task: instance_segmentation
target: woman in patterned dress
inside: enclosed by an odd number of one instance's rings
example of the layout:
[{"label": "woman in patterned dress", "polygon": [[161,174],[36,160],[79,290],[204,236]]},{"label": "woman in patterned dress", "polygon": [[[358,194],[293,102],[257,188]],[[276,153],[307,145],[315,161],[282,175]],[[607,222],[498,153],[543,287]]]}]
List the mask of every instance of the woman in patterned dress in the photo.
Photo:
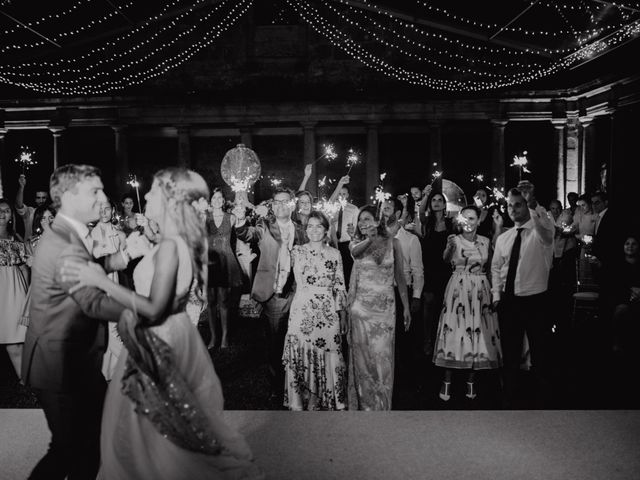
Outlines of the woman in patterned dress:
[{"label": "woman in patterned dress", "polygon": [[283,356],[285,374],[284,405],[291,410],[346,410],[346,368],[342,350],[341,336],[347,332],[346,305],[346,291],[341,256],[338,250],[327,245],[329,221],[323,213],[314,211],[309,214],[306,231],[310,243],[293,247],[291,255],[296,284],[296,291],[292,303]]},{"label": "woman in patterned dress", "polygon": [[409,329],[411,319],[407,289],[403,269],[402,254],[397,240],[389,235],[385,226],[378,218],[376,207],[370,205],[361,208],[357,218],[355,237],[350,247],[354,262],[349,291],[349,320],[350,324],[349,345],[349,365],[348,386],[349,410],[390,410],[393,390],[394,370],[395,304],[394,279],[404,308],[403,312],[405,331]]},{"label": "woman in patterned dress", "polygon": [[235,254],[236,242],[235,228],[236,216],[223,210],[226,201],[222,189],[215,187],[211,200],[211,209],[206,222],[209,252],[208,281],[208,300],[211,337],[208,348],[215,348],[218,337],[218,330],[221,331],[220,347],[225,348],[229,346],[228,322],[232,289],[242,287],[242,270]]},{"label": "woman in patterned dress", "polygon": [[502,364],[502,356],[497,316],[491,309],[491,297],[490,286],[485,270],[489,256],[490,239],[476,234],[480,216],[480,210],[474,206],[467,206],[461,210],[459,218],[462,228],[462,233],[449,236],[443,258],[451,263],[454,271],[447,285],[437,333],[433,359],[435,365],[445,368],[444,378],[439,397],[446,402],[450,399],[452,375],[453,369],[468,370],[466,397],[472,399],[476,397],[474,385],[475,370],[499,368]]},{"label": "woman in patterned dress", "polygon": [[26,328],[21,322],[28,286],[28,268],[26,264],[27,257],[24,243],[17,237],[13,228],[13,222],[14,214],[11,206],[7,201],[0,199],[0,305],[2,309],[2,314],[0,324],[0,345],[4,345],[18,377],[20,378],[22,349],[26,332]]}]

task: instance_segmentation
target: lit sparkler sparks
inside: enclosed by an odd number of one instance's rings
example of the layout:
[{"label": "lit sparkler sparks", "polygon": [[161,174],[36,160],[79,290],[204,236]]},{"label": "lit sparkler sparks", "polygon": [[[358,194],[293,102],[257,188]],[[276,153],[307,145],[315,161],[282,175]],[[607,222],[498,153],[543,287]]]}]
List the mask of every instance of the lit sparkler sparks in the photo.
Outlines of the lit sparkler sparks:
[{"label": "lit sparkler sparks", "polygon": [[482,174],[478,173],[471,176],[471,182],[476,181],[480,183],[484,182],[484,174]]},{"label": "lit sparkler sparks", "polygon": [[28,147],[21,146],[21,150],[18,157],[15,160],[15,162],[21,164],[22,174],[25,175],[27,170],[32,166],[37,164],[37,162],[34,158],[35,152],[30,150]]},{"label": "lit sparkler sparks", "polygon": [[527,151],[523,151],[522,155],[515,155],[513,158],[513,163],[509,166],[516,166],[519,170],[519,180],[522,181],[522,172],[528,173],[532,173],[527,167],[528,162],[527,155]]},{"label": "lit sparkler sparks", "polygon": [[593,236],[591,235],[585,234],[582,239],[582,240],[586,247],[592,245],[593,241]]},{"label": "lit sparkler sparks", "polygon": [[140,183],[137,179],[137,176],[134,174],[130,174],[129,177],[128,181],[126,183],[133,188],[135,188],[138,205],[138,211],[142,213],[140,198],[139,191]]},{"label": "lit sparkler sparks", "polygon": [[231,188],[233,192],[237,193],[240,192],[244,192],[248,191],[249,185],[249,179],[247,178],[243,179],[239,179],[234,176],[232,176],[230,180],[231,184]]},{"label": "lit sparkler sparks", "polygon": [[460,213],[458,213],[455,220],[458,225],[464,230],[466,231],[470,231],[471,229],[468,219]]},{"label": "lit sparkler sparks", "polygon": [[348,168],[347,176],[350,172],[353,167],[354,166],[360,163],[360,158],[358,154],[351,148],[348,151],[348,155],[346,165]]}]

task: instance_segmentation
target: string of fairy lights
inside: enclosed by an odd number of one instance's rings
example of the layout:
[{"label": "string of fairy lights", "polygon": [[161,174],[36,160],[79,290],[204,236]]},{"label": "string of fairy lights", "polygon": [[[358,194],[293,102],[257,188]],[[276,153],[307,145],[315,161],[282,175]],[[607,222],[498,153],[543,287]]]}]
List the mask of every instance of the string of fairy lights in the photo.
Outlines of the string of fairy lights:
[{"label": "string of fairy lights", "polygon": [[[515,23],[505,25],[463,15],[453,10],[450,5],[427,0],[417,0],[417,6],[426,18],[434,18],[483,32],[488,38],[466,38],[446,30],[430,28],[372,0],[283,0],[286,8],[332,45],[373,70],[406,83],[447,91],[476,91],[501,88],[529,82],[555,73],[640,35],[640,5],[633,2],[607,2],[613,11],[605,20],[592,3],[585,0],[552,2],[547,1],[523,2],[523,8],[549,9],[567,28],[533,28]],[[96,8],[96,0],[79,0],[69,7],[0,31],[0,81],[40,92],[59,95],[89,95],[104,94],[142,83],[172,70],[209,46],[247,14],[254,0],[156,0],[153,13],[124,29],[119,18],[139,5],[141,0],[122,0],[111,10]],[[547,44],[505,46],[486,41],[499,29],[512,36],[554,38],[557,49]],[[37,27],[45,32],[48,40],[28,35],[28,29]],[[78,47],[71,40],[81,43],[84,35],[94,36],[86,48]],[[51,49],[51,40],[61,44],[58,50]],[[280,10],[276,18],[285,18]]]}]

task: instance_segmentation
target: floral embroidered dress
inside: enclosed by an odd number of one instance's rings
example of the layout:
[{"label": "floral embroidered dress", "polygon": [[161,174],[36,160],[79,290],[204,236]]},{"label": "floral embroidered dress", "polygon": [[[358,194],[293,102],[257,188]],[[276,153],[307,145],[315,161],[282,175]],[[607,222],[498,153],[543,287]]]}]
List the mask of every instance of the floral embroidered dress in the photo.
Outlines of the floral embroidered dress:
[{"label": "floral embroidered dress", "polygon": [[20,241],[12,239],[0,239],[0,306],[2,313],[0,320],[0,344],[7,344],[24,343],[26,328],[21,322],[28,288],[25,245]]},{"label": "floral embroidered dress", "polygon": [[436,338],[433,360],[437,366],[448,368],[465,369],[494,369],[502,366],[502,355],[497,315],[491,308],[490,284],[484,270],[488,260],[490,240],[482,236],[477,236],[475,241],[469,241],[459,234],[455,238],[455,250],[451,261],[454,271],[447,285]]},{"label": "floral embroidered dress", "polygon": [[339,316],[337,312],[347,308],[346,295],[341,255],[337,249],[327,246],[319,250],[313,250],[308,244],[293,247],[292,254],[293,268],[296,284],[296,291],[292,302],[283,356],[286,379],[283,404],[293,410],[346,410],[346,368],[342,350]]},{"label": "floral embroidered dress", "polygon": [[349,357],[349,410],[390,410],[393,390],[394,374],[395,301],[394,284],[394,264],[393,239],[388,237],[377,249],[365,251],[363,257],[354,259],[349,292],[350,301],[349,316],[350,320]]}]

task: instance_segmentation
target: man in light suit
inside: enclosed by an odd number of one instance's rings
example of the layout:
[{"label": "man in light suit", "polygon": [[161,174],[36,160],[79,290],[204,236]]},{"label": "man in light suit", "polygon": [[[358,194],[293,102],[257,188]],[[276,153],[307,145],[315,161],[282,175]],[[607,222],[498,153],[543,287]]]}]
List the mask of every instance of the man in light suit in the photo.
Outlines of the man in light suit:
[{"label": "man in light suit", "polygon": [[[95,167],[83,165],[65,165],[55,170],[50,179],[50,192],[55,207],[59,209],[50,230],[43,234],[33,262],[32,275],[30,322],[23,349],[22,374],[25,384],[33,388],[44,411],[52,437],[48,451],[31,473],[29,479],[95,479],[99,465],[99,437],[101,417],[106,385],[101,369],[107,338],[105,320],[116,321],[124,308],[96,288],[83,288],[71,294],[71,285],[61,281],[61,269],[66,259],[84,262],[93,261],[91,250],[92,242],[87,223],[99,220],[100,204],[106,201],[99,170]],[[126,265],[126,256],[119,253],[105,259],[105,270],[123,269]]]},{"label": "man in light suit", "polygon": [[276,395],[281,395],[284,387],[284,370],[282,364],[282,356],[290,307],[295,289],[293,273],[290,262],[290,253],[293,246],[304,244],[307,240],[306,233],[302,225],[292,222],[291,215],[295,202],[293,194],[288,189],[279,188],[274,193],[272,199],[272,213],[258,220],[255,227],[247,225],[244,216],[244,207],[234,210],[237,216],[236,230],[237,238],[247,243],[256,242],[261,252],[251,292],[252,298],[261,303],[267,326],[267,347],[272,387]]}]

